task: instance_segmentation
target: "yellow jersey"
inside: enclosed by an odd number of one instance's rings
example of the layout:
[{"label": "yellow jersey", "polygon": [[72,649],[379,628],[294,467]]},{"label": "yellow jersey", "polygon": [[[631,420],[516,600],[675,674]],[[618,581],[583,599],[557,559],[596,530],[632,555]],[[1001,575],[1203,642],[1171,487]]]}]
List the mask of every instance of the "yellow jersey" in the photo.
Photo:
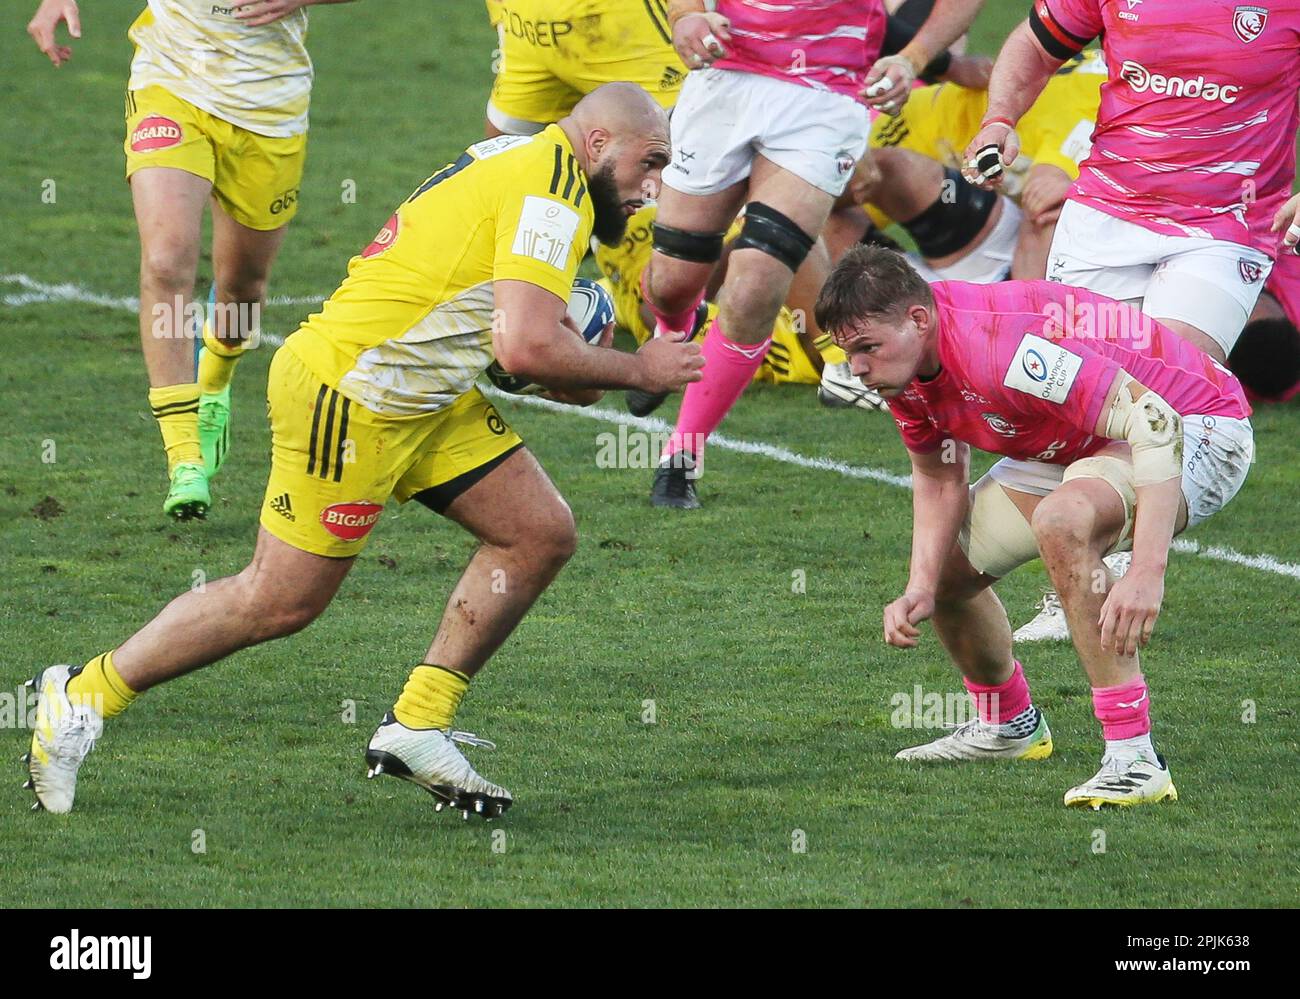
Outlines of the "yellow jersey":
[{"label": "yellow jersey", "polygon": [[454,162],[428,178],[390,217],[372,243],[348,263],[348,275],[336,292],[285,343],[323,382],[371,411],[398,418],[441,411],[465,393],[493,360],[494,280],[520,280],[544,288],[565,303],[593,230],[594,211],[586,180],[563,129],[553,124],[533,137],[504,136],[475,143]]},{"label": "yellow jersey", "polygon": [[308,16],[303,8],[265,26],[251,27],[235,18],[233,9],[207,0],[151,0],[127,32],[136,47],[128,86],[131,91],[159,85],[179,98],[223,120],[260,135],[280,138],[306,132],[313,68],[305,44]]},{"label": "yellow jersey", "polygon": [[[1080,163],[1090,152],[1102,85],[1108,76],[1100,50],[1086,50],[1061,65],[1017,126],[1022,152],[1005,172],[1002,191],[1008,196],[1018,200],[1030,168],[1039,163],[1058,166],[1073,179],[1078,177]],[[978,131],[987,107],[987,92],[945,83],[916,89],[898,117],[878,116],[871,126],[870,145],[874,148],[896,147],[916,152],[956,170],[962,168],[962,153]]]}]

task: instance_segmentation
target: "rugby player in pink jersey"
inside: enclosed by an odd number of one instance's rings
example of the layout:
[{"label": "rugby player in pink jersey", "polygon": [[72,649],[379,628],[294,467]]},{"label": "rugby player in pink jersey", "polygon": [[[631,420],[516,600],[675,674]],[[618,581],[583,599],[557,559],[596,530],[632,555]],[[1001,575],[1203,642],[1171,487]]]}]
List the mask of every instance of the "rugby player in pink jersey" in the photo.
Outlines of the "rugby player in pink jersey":
[{"label": "rugby player in pink jersey", "polygon": [[656,334],[690,332],[708,280],[722,251],[725,230],[745,207],[743,230],[732,245],[726,277],[718,298],[720,311],[703,336],[704,380],[687,392],[655,479],[650,500],[659,507],[691,508],[699,506],[694,487],[703,445],[761,365],[780,306],[788,300],[807,317],[830,264],[818,237],[830,210],[867,146],[868,121],[863,99],[897,109],[923,66],[968,28],[983,0],[939,0],[923,27],[900,53],[879,59],[887,19],[881,0],[791,0],[779,5],[753,0],[672,0],[669,13],[675,48],[689,69],[672,118],[673,161],[665,171],[654,232],[654,254],[643,280],[646,300],[656,315]]},{"label": "rugby player in pink jersey", "polygon": [[[1104,83],[1092,147],[1060,215],[1048,259],[1047,279],[1085,287],[1113,298],[1139,303],[1141,309],[1223,363],[1250,315],[1279,250],[1278,232],[1291,222],[1286,246],[1300,237],[1300,199],[1292,198],[1300,79],[1300,0],[1185,0],[1179,4],[1146,0],[1034,0],[1028,19],[1012,31],[995,64],[984,125],[966,150],[968,179],[983,185],[998,182],[998,155],[979,153],[995,146],[1003,164],[1014,161],[1020,142],[1013,128],[1061,63],[1099,36],[1110,76]],[[1038,616],[1015,634],[1021,640],[1069,638],[1057,595],[1048,593]],[[1121,556],[1109,562],[1120,573],[1126,566]]]},{"label": "rugby player in pink jersey", "polygon": [[[1013,569],[1040,556],[1064,605],[1077,655],[1088,677],[1105,747],[1099,772],[1064,795],[1066,806],[1128,805],[1177,798],[1168,768],[1151,741],[1150,696],[1137,659],[1160,614],[1171,537],[1219,511],[1241,488],[1254,453],[1248,406],[1237,379],[1214,360],[1135,308],[1084,290],[1044,281],[1013,281],[992,285],[923,281],[899,253],[858,246],[837,265],[819,296],[816,318],[848,355],[853,372],[887,400],[913,463],[914,521],[910,575],[904,594],[884,609],[884,639],[893,646],[915,647],[920,623],[929,618],[976,704],[977,718],[930,743],[901,751],[898,758],[917,760],[1043,759],[1053,751],[1047,722],[1032,702],[1024,671],[1015,658],[1008,617],[990,586]],[[972,487],[968,483],[971,446],[1004,456]],[[1105,554],[1132,548],[1132,567],[1118,582],[1103,566]]]}]

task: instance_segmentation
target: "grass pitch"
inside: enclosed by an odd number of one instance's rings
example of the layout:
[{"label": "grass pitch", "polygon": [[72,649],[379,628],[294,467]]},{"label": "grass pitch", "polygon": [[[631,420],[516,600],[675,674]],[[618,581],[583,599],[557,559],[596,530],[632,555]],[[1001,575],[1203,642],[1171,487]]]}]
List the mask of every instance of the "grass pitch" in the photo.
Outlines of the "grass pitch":
[{"label": "grass pitch", "polygon": [[[334,606],[312,628],[151,692],[115,721],[87,763],[72,816],[31,815],[18,758],[30,733],[0,707],[10,780],[0,798],[0,904],[15,906],[514,905],[1293,906],[1300,897],[1295,656],[1300,579],[1184,554],[1171,556],[1165,609],[1146,659],[1159,738],[1183,798],[1176,805],[1100,814],[1064,810],[1061,793],[1094,771],[1100,745],[1085,679],[1068,645],[1022,649],[1032,687],[1053,728],[1058,753],[1046,762],[986,768],[902,766],[891,754],[934,733],[893,727],[894,695],[961,690],[934,637],[909,654],[882,645],[879,611],[905,584],[910,534],[910,495],[900,486],[713,448],[702,510],[684,517],[648,507],[649,471],[598,467],[605,421],[500,404],[576,510],[582,541],[574,561],[474,685],[458,722],[499,742],[497,753],[472,752],[477,765],[518,799],[505,821],[490,825],[432,813],[430,798],[395,780],[364,781],[364,742],[426,646],[472,541],[422,508],[389,509]],[[120,148],[132,5],[87,4],[73,62],[55,72],[21,36],[28,4],[0,14],[12,50],[3,77],[0,278],[0,539],[4,698],[45,663],[80,662],[121,640],[196,578],[237,572],[250,554],[269,448],[263,404],[269,349],[246,358],[235,380],[236,452],[215,484],[216,508],[206,524],[170,525],[158,512],[165,485],[132,314],[118,299],[135,294],[137,242]],[[311,44],[318,75],[302,207],[274,273],[273,295],[328,295],[356,253],[416,183],[480,135],[494,42],[479,3],[387,2],[313,10]],[[758,388],[747,393],[722,432],[807,456],[906,475],[907,458],[887,417],[819,410],[812,390]],[[1300,516],[1295,507],[1300,414],[1294,407],[1257,413],[1259,464],[1227,512],[1189,535],[1201,544],[1300,562]],[[998,587],[1017,624],[1029,616],[1045,577],[1031,566]],[[992,53],[1022,9],[993,3],[975,31],[976,47]],[[286,335],[312,306],[272,305],[263,316],[266,331]]]}]

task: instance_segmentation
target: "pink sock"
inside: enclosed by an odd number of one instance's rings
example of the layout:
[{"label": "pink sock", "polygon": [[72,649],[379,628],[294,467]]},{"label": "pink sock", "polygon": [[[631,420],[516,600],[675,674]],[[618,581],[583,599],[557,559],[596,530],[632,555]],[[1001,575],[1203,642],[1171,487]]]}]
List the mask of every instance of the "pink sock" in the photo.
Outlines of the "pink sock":
[{"label": "pink sock", "polygon": [[656,318],[656,326],[653,336],[660,336],[667,332],[690,332],[696,310],[705,297],[705,292],[703,288],[694,302],[686,309],[680,312],[671,313],[665,312],[658,308],[647,291],[648,267],[641,272],[641,290],[642,298]]},{"label": "pink sock", "polygon": [[1101,722],[1104,738],[1109,741],[1128,739],[1149,733],[1151,729],[1148,689],[1144,678],[1140,676],[1137,680],[1121,685],[1092,689],[1095,716]]},{"label": "pink sock", "polygon": [[1001,684],[995,685],[978,684],[964,678],[963,682],[971,697],[981,720],[989,724],[1000,724],[1009,721],[1026,710],[1031,704],[1030,692],[1020,662],[1016,660],[1011,678]]},{"label": "pink sock", "polygon": [[702,380],[688,385],[680,409],[677,424],[665,450],[666,456],[685,448],[699,459],[706,439],[717,427],[752,379],[755,372],[760,366],[771,342],[770,336],[758,344],[736,344],[726,336],[716,318],[710,325],[703,339],[702,350],[705,361]]}]

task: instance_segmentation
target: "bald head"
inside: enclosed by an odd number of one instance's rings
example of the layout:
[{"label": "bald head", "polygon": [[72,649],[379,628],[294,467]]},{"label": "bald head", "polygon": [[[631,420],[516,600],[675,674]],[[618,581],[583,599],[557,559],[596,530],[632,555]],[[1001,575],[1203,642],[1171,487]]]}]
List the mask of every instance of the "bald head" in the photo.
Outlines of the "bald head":
[{"label": "bald head", "polygon": [[662,107],[642,88],[630,82],[616,82],[603,85],[582,98],[575,107],[570,117],[584,133],[600,127],[618,138],[636,136],[644,137],[659,136],[666,143],[668,139],[668,118]]},{"label": "bald head", "polygon": [[603,85],[579,101],[572,113],[558,123],[568,138],[584,174],[588,177],[596,213],[595,237],[606,243],[616,242],[622,238],[627,218],[648,200],[657,197],[663,168],[669,163],[671,152],[667,112],[644,90],[633,83],[619,82]]}]

